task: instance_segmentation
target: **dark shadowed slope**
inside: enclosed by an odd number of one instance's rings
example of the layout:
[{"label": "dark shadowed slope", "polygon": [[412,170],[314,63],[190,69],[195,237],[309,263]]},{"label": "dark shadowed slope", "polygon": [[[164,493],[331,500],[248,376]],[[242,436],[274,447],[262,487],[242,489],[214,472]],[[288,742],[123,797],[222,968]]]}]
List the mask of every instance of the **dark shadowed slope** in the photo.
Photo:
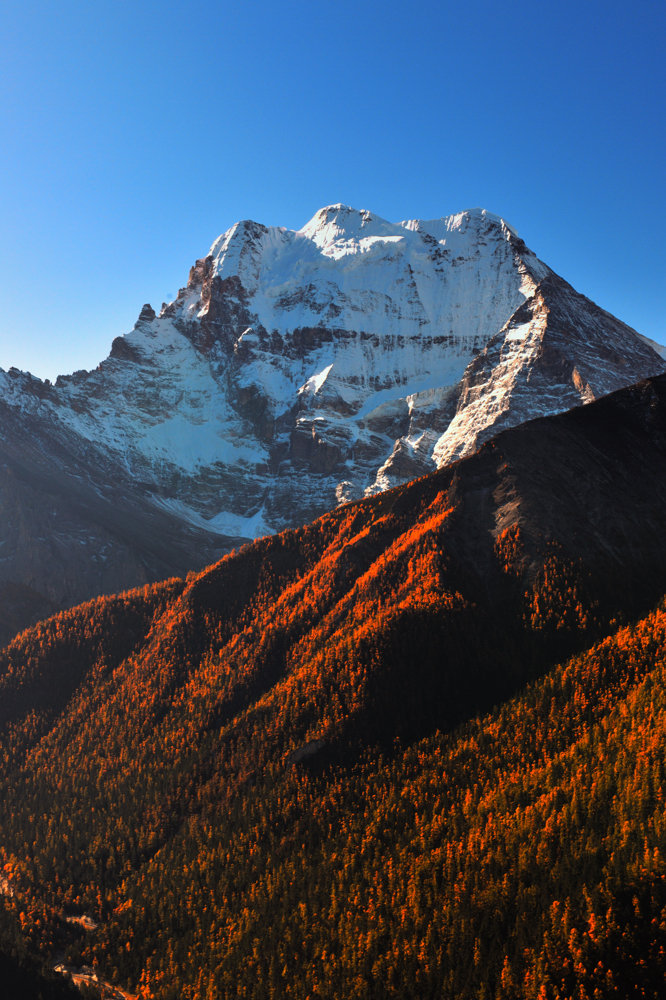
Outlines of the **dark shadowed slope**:
[{"label": "dark shadowed slope", "polygon": [[93,448],[82,454],[82,443],[73,436],[54,431],[50,423],[19,414],[0,400],[0,510],[2,514],[2,543],[0,547],[0,645],[5,643],[28,624],[99,594],[111,594],[132,585],[151,582],[176,574],[183,575],[212,561],[224,550],[223,538],[188,524],[165,510],[145,502],[140,485],[125,469],[107,467]]}]

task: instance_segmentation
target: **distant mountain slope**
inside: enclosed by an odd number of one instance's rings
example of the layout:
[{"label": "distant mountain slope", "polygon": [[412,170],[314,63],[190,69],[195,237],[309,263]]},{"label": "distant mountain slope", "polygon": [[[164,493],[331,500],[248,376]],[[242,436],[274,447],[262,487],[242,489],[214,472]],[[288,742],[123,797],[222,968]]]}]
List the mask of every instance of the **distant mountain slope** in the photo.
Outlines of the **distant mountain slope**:
[{"label": "distant mountain slope", "polygon": [[[196,576],[90,603],[24,632],[0,656],[1,846],[18,905],[35,918],[32,935],[47,944],[62,913],[90,913],[101,926],[71,952],[75,964],[98,956],[107,979],[142,986],[155,997],[211,995],[356,997],[489,996],[532,998],[577,995],[658,997],[663,981],[666,857],[661,742],[666,734],[663,612],[594,646],[593,640],[618,629],[617,618],[643,613],[666,589],[666,375],[567,413],[507,430],[472,456],[430,476],[328,513],[312,525],[257,541]],[[564,669],[548,671],[575,649],[580,656]],[[478,722],[470,721],[512,696],[517,699]]]},{"label": "distant mountain slope", "polygon": [[114,340],[110,355],[96,370],[59,378],[54,386],[13,370],[0,374],[0,499],[7,514],[0,532],[0,580],[6,608],[0,617],[0,638],[47,611],[101,593],[204,565],[236,542],[305,522],[341,502],[410,480],[469,453],[499,430],[537,416],[567,409],[664,370],[664,362],[647,340],[579,294],[541,262],[503,220],[479,209],[437,220],[392,224],[370,213],[336,205],[323,209],[299,232],[242,221],[223,234],[192,269],[187,286],[158,315],[146,305],[132,333]]},{"label": "distant mountain slope", "polygon": [[90,449],[82,455],[80,439],[24,416],[0,399],[0,508],[2,515],[0,554],[0,642],[6,642],[29,622],[51,615],[62,607],[74,605],[97,593],[112,593],[132,584],[153,581],[177,573],[181,575],[218,557],[226,547],[216,535],[184,522],[169,511],[146,504],[144,491],[126,472],[119,471]]}]

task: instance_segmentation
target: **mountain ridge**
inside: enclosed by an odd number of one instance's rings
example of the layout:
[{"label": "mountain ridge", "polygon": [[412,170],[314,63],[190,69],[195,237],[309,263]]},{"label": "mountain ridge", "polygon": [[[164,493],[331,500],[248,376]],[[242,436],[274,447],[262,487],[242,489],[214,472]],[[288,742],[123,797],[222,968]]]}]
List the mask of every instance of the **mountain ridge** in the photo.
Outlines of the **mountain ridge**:
[{"label": "mountain ridge", "polygon": [[[168,547],[191,553],[189,569],[199,568],[236,542],[306,522],[336,504],[410,480],[470,452],[499,430],[538,415],[570,408],[665,369],[664,360],[634,331],[577,293],[534,255],[504,221],[481,209],[435,220],[394,223],[342,206],[327,206],[298,232],[246,222],[231,227],[191,269],[187,285],[158,314],[146,304],[131,332],[113,341],[109,356],[95,370],[59,377],[53,386],[16,371],[0,374],[0,391],[5,417],[0,432],[0,450],[4,449],[6,502],[34,512],[34,525],[21,532],[22,546],[2,536],[6,554],[0,561],[0,585],[29,589],[47,611],[98,593],[184,571],[180,557],[168,566]],[[15,474],[18,440],[42,471],[43,504],[34,493],[25,461]],[[110,512],[121,501],[129,505],[128,521],[144,525],[128,540]],[[158,571],[154,551],[142,547],[141,537],[164,536]],[[91,502],[76,522],[81,486],[86,483]],[[54,514],[53,495],[61,497],[67,516]],[[56,559],[48,539],[61,531]],[[27,601],[25,623],[36,613]],[[62,582],[80,576],[80,588]],[[85,563],[72,552],[92,556]]]}]

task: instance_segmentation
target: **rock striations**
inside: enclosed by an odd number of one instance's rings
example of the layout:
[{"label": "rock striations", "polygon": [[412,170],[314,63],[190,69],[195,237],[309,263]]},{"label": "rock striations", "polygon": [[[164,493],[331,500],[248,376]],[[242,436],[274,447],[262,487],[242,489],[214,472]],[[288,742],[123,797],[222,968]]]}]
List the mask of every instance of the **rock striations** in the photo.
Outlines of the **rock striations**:
[{"label": "rock striations", "polygon": [[504,220],[479,209],[432,221],[388,222],[371,213],[336,205],[321,209],[300,232],[242,221],[223,234],[193,267],[186,287],[158,313],[146,304],[132,332],[114,340],[109,357],[94,370],[59,378],[53,386],[13,369],[0,375],[0,494],[3,500],[0,581],[6,596],[0,630],[8,634],[37,615],[90,596],[201,566],[234,543],[303,522],[341,502],[381,491],[441,467],[472,452],[501,429],[576,406],[665,369],[664,361],[644,338],[582,296],[540,261]]}]

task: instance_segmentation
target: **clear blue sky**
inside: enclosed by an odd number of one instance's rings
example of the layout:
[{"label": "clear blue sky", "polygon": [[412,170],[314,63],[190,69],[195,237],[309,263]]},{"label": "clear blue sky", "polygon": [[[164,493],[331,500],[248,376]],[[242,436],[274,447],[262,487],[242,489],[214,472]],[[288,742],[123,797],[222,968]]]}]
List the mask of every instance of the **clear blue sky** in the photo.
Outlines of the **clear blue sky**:
[{"label": "clear blue sky", "polygon": [[320,206],[341,201],[394,220],[435,217],[479,205],[506,217],[538,255],[597,302],[654,339],[666,341],[666,156],[666,5],[663,0],[560,0],[556,2],[315,0],[149,2],[145,0],[4,0],[0,19],[3,47],[0,105],[0,367],[15,365],[45,377],[95,365],[107,354],[113,337],[131,328],[144,301],[158,307],[186,281],[189,267],[223,230],[242,217],[299,229]]}]

